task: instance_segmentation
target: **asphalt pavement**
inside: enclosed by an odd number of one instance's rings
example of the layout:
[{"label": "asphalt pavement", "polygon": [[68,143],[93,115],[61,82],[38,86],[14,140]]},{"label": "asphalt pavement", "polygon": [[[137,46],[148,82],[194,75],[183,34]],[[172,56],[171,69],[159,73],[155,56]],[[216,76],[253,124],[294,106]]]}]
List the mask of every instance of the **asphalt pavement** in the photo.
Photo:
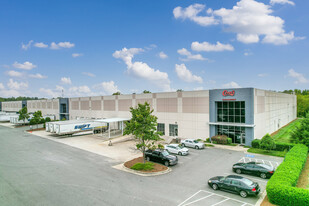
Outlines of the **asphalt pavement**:
[{"label": "asphalt pavement", "polygon": [[[14,129],[0,126],[0,206],[39,205],[50,206],[89,205],[124,205],[128,206],[151,205],[189,205],[189,202],[183,202],[202,190],[201,194],[216,194],[225,196],[230,200],[241,202],[248,205],[255,204],[259,197],[251,197],[244,199],[237,195],[219,191],[213,191],[206,183],[210,177],[232,173],[231,168],[232,164],[241,160],[246,154],[241,152],[212,148],[201,150],[190,149],[191,154],[184,157],[180,156],[178,165],[172,167],[172,172],[161,176],[143,177],[112,168],[113,165],[119,164],[106,157],[72,147],[27,133],[21,128]],[[191,202],[190,205],[199,205],[201,202]],[[217,201],[224,201],[219,205],[224,205],[225,200],[221,198]]]}]

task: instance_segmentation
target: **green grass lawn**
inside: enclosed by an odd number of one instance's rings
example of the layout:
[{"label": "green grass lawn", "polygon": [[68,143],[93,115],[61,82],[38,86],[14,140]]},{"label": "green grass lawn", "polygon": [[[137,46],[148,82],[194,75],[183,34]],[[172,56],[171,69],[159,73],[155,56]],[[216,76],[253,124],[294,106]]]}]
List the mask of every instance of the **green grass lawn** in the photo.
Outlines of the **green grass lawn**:
[{"label": "green grass lawn", "polygon": [[276,142],[290,143],[290,142],[289,138],[290,140],[291,131],[293,131],[295,127],[299,125],[301,120],[302,119],[297,119],[295,120],[286,126],[280,129],[279,131],[272,135],[272,136]]},{"label": "green grass lawn", "polygon": [[265,150],[261,149],[253,148],[251,148],[247,150],[247,152],[252,153],[267,155],[280,157],[284,157],[286,153],[285,151],[269,151],[269,152]]}]

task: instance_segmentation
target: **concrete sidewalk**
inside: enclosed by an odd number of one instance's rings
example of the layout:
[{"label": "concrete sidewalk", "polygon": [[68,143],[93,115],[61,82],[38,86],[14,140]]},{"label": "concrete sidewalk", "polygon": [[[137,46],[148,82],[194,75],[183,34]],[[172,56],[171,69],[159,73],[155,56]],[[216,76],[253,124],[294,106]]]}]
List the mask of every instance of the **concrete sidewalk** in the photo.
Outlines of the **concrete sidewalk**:
[{"label": "concrete sidewalk", "polygon": [[58,142],[90,152],[111,158],[117,162],[124,162],[140,156],[141,156],[141,152],[136,149],[135,142],[131,136],[123,136],[111,139],[113,145],[108,147],[109,141],[96,135],[83,135],[70,137],[54,135],[46,132],[47,131],[33,131],[32,134],[38,136]]}]

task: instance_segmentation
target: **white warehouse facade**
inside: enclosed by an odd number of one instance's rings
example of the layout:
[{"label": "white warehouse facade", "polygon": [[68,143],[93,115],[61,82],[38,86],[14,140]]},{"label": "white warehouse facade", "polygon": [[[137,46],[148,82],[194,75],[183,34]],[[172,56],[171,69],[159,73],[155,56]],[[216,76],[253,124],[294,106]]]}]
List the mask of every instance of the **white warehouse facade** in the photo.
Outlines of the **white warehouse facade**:
[{"label": "white warehouse facade", "polygon": [[[43,114],[48,114],[55,113],[56,117],[60,119],[64,118],[69,119],[89,118],[96,119],[119,117],[124,118],[131,118],[130,107],[134,107],[141,103],[148,102],[154,111],[153,114],[158,117],[158,130],[162,132],[166,136],[173,136],[183,138],[196,138],[205,139],[217,135],[223,134],[229,136],[234,143],[250,145],[252,140],[262,138],[265,134],[274,132],[295,119],[296,119],[297,100],[295,95],[281,93],[251,88],[239,88],[235,89],[220,89],[193,91],[137,94],[124,95],[102,96],[71,98],[64,98],[49,100],[35,100],[27,101],[25,105],[29,107],[29,111],[41,110]],[[2,111],[8,111],[19,110],[17,107],[9,108],[10,102],[2,102]]]}]

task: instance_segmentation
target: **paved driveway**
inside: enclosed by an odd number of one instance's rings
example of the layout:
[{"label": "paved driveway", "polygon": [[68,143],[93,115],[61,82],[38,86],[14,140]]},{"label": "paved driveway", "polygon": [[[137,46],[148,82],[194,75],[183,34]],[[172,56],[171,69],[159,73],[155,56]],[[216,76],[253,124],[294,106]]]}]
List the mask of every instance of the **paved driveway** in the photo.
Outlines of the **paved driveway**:
[{"label": "paved driveway", "polygon": [[[198,192],[204,197],[209,195],[217,201],[203,197],[203,201],[210,201],[224,205],[222,201],[228,198],[226,201],[244,202],[248,205],[253,204],[257,201],[259,197],[252,197],[244,199],[237,195],[213,190],[206,185],[207,180],[213,176],[231,173],[231,165],[243,158],[245,154],[241,152],[210,148],[203,150],[192,150],[190,156],[179,157],[179,164],[173,167],[173,172],[161,176],[143,177],[128,173],[112,168],[112,166],[118,164],[106,157],[91,153],[40,137],[25,133],[22,128],[13,129],[0,126],[0,206],[37,205],[55,205],[59,206],[78,205],[138,205],[184,205],[189,203],[182,204],[186,199],[195,198],[202,198],[194,195]],[[197,201],[189,205],[199,205],[204,202]]]}]

